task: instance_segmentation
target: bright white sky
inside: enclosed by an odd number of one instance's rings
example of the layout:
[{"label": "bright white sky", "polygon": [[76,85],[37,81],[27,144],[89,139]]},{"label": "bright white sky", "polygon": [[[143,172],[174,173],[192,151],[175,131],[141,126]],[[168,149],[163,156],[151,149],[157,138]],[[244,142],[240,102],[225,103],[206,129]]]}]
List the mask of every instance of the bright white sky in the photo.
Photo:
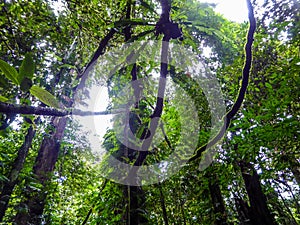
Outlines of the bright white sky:
[{"label": "bright white sky", "polygon": [[[227,19],[238,22],[242,22],[246,21],[248,17],[248,13],[247,9],[246,0],[199,0],[197,1],[204,2],[213,3],[217,4],[217,5],[215,10],[221,14],[223,14]],[[63,5],[62,0],[58,0],[53,2],[54,7],[55,11],[59,11],[59,9],[63,8]],[[263,0],[258,1],[262,3]]]},{"label": "bright white sky", "polygon": [[223,14],[225,18],[229,19],[230,20],[238,22],[242,22],[247,21],[248,17],[248,11],[247,7],[246,0],[199,0],[197,1],[204,2],[213,3],[217,4],[215,10],[221,14]]}]

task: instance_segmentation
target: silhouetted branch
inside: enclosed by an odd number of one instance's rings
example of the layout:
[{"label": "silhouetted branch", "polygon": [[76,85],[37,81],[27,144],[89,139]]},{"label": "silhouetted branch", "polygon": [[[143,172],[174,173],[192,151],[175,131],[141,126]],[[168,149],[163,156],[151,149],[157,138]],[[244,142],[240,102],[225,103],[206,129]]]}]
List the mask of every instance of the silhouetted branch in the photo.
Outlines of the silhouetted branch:
[{"label": "silhouetted branch", "polygon": [[7,115],[14,114],[35,115],[54,116],[58,117],[62,117],[70,115],[87,116],[106,115],[119,113],[124,112],[124,110],[106,111],[100,111],[96,112],[88,111],[83,111],[78,109],[68,110],[59,110],[54,108],[42,107],[37,107],[24,105],[12,104],[0,102],[0,113],[9,114]]}]

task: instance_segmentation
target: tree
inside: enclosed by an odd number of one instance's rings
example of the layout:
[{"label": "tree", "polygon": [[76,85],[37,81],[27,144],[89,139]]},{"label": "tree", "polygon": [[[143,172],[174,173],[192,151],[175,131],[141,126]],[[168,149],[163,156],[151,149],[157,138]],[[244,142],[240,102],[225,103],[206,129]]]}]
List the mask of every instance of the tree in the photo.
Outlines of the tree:
[{"label": "tree", "polygon": [[[297,135],[299,124],[298,106],[299,40],[299,3],[287,0],[279,2],[267,1],[261,6],[253,0],[254,13],[249,0],[250,23],[239,24],[231,22],[214,12],[213,5],[190,0],[133,1],[129,0],[109,1],[68,1],[62,1],[62,6],[56,7],[54,1],[5,1],[1,3],[0,82],[0,191],[0,221],[6,224],[230,224],[297,224],[299,220],[299,157]],[[213,114],[206,91],[195,74],[182,66],[196,61],[177,63],[176,56],[183,54],[173,45],[182,46],[211,69],[211,74],[216,76],[224,94],[227,111],[212,139],[210,135]],[[107,115],[114,114],[114,128],[107,130],[103,143],[105,154],[100,156],[94,153],[88,135],[76,121],[75,116]],[[107,86],[109,101],[108,110],[96,112],[79,110],[77,104],[87,104],[89,97],[89,87],[94,86]],[[153,177],[140,176],[142,166],[154,165],[161,162],[166,163],[149,171],[169,178],[153,182]],[[205,160],[211,160],[211,147],[215,150],[214,161],[207,169],[203,170]],[[119,164],[111,164],[111,157],[131,168],[127,170]],[[115,48],[122,48],[122,57],[113,57]],[[178,161],[165,161],[174,153]],[[253,39],[255,25],[254,12],[257,22],[257,32]],[[188,162],[186,166],[174,165],[181,161]],[[203,53],[205,48],[212,52],[209,56]],[[104,172],[107,177],[115,177],[114,181],[103,177]],[[148,40],[155,40],[156,45],[149,44]],[[138,56],[144,57],[144,61],[138,61]],[[175,174],[172,168],[180,168]],[[210,87],[209,92],[213,92],[215,87]],[[160,61],[153,60],[159,55]]]}]

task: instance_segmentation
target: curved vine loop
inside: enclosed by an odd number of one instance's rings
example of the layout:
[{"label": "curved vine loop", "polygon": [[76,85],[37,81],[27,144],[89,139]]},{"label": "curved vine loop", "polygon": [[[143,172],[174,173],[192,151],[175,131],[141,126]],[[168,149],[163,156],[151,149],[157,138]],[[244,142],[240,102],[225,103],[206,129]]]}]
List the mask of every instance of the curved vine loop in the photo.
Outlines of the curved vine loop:
[{"label": "curved vine loop", "polygon": [[210,141],[206,144],[196,149],[195,153],[189,160],[189,162],[193,161],[201,157],[202,153],[207,149],[213,146],[222,139],[225,133],[229,126],[232,119],[237,113],[241,106],[245,96],[249,81],[249,76],[251,68],[252,62],[252,45],[254,41],[254,35],[256,28],[256,21],[254,16],[253,7],[251,0],[247,0],[248,13],[249,23],[249,27],[247,35],[247,40],[245,46],[245,61],[242,74],[242,82],[236,101],[232,107],[223,118],[223,124],[218,134]]}]

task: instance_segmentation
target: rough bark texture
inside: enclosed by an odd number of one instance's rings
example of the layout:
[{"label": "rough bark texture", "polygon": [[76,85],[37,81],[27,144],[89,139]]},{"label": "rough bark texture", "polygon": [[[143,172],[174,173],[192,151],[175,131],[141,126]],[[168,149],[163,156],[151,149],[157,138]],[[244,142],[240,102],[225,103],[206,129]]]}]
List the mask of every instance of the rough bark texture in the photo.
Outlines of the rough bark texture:
[{"label": "rough bark texture", "polygon": [[19,174],[22,169],[27,155],[33,139],[35,135],[36,131],[30,126],[28,130],[26,137],[25,135],[25,140],[20,148],[18,152],[18,154],[14,162],[11,170],[9,175],[8,176],[9,181],[6,182],[3,187],[1,191],[0,198],[0,222],[1,222],[4,216],[7,209],[10,198],[15,186],[18,182],[18,178]]},{"label": "rough bark texture", "polygon": [[267,205],[267,200],[262,190],[258,175],[252,164],[248,163],[244,161],[239,161],[239,165],[241,169],[243,178],[250,203],[250,217],[252,224],[256,224],[256,225],[260,224],[267,225],[275,225],[276,223],[273,216],[270,212]]},{"label": "rough bark texture", "polygon": [[51,136],[44,138],[40,147],[33,170],[34,176],[37,183],[41,184],[41,190],[37,191],[32,189],[28,187],[25,196],[26,199],[23,203],[23,207],[28,209],[23,211],[19,211],[16,216],[15,219],[16,224],[20,225],[37,224],[41,224],[45,201],[47,194],[46,190],[48,182],[53,171],[55,167],[56,162],[58,158],[60,146],[60,142],[63,136],[64,131],[68,118],[64,117],[59,119],[57,124],[55,133]]}]

